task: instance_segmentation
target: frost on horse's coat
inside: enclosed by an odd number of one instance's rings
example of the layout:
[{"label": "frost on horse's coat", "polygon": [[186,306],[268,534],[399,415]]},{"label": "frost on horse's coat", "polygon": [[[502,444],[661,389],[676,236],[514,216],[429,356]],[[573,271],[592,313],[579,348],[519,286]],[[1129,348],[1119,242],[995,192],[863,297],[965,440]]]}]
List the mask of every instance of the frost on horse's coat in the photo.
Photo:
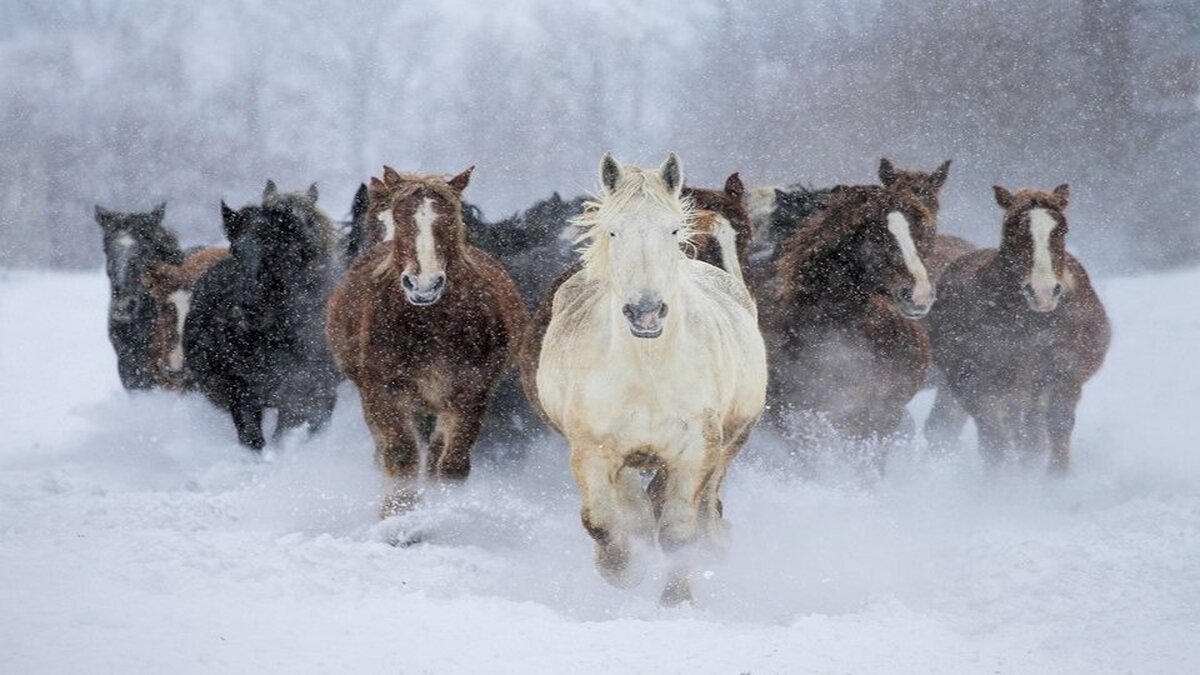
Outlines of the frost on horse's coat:
[{"label": "frost on horse's coat", "polygon": [[[616,585],[633,585],[641,578],[631,543],[656,540],[670,554],[702,541],[716,548],[721,544],[723,529],[719,491],[728,463],[737,454],[766,403],[766,358],[754,302],[742,281],[713,265],[688,259],[679,246],[692,235],[690,202],[680,196],[682,179],[673,154],[658,172],[622,166],[606,155],[601,172],[604,192],[577,221],[585,230],[584,267],[562,284],[554,294],[551,317],[536,364],[536,395],[549,421],[565,435],[571,447],[571,466],[583,497],[582,522],[596,541],[597,566],[604,577]],[[662,600],[670,605],[690,598],[690,571],[677,560]],[[640,470],[656,472],[647,490],[641,487]]]}]

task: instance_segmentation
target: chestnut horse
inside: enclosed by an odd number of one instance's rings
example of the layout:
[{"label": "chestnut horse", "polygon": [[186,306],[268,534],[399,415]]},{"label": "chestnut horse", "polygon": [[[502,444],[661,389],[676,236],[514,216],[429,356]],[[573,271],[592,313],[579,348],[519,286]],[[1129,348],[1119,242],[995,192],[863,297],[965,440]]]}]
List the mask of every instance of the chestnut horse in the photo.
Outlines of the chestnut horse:
[{"label": "chestnut horse", "polygon": [[927,331],[920,321],[934,301],[933,285],[923,261],[933,248],[934,220],[928,209],[910,193],[880,186],[843,187],[823,211],[807,221],[787,243],[778,262],[763,323],[773,344],[772,381],[775,421],[786,428],[793,420],[806,427],[823,419],[839,434],[860,439],[887,437],[896,431],[906,413],[905,406],[923,383],[930,361]]},{"label": "chestnut horse", "polygon": [[[631,586],[642,578],[634,543],[656,541],[674,560],[661,602],[674,605],[691,598],[691,572],[683,553],[700,542],[719,549],[725,532],[719,493],[729,463],[738,452],[765,406],[766,358],[753,301],[744,284],[719,268],[687,258],[681,249],[692,237],[691,202],[682,195],[683,182],[677,157],[672,153],[658,171],[620,165],[608,154],[601,163],[601,194],[576,221],[584,230],[583,267],[554,291],[550,321],[534,362],[523,358],[542,408],[552,425],[564,434],[571,448],[571,468],[582,495],[582,521],[596,545],[596,566],[604,578],[616,586]],[[655,472],[649,488],[642,488],[641,471]]]},{"label": "chestnut horse", "polygon": [[[368,221],[386,225],[391,231],[390,243],[371,247],[357,259],[329,301],[327,332],[338,365],[360,391],[366,421],[374,437],[376,459],[391,484],[380,510],[384,518],[412,507],[419,498],[420,452],[425,446],[429,475],[439,479],[465,480],[471,467],[470,451],[477,440],[492,390],[513,364],[527,315],[516,286],[496,259],[470,244],[462,215],[462,193],[469,183],[471,168],[448,180],[436,176],[401,174],[385,166],[383,178],[370,180]],[[428,439],[418,437],[430,418],[435,420]]]},{"label": "chestnut horse", "polygon": [[1013,449],[1031,456],[1049,446],[1051,472],[1067,471],[1076,409],[1084,383],[1100,368],[1109,344],[1110,329],[1106,313],[1081,263],[1064,250],[1068,224],[1064,212],[1069,200],[1069,188],[1064,183],[1050,192],[994,188],[996,201],[1005,211],[999,248],[977,250],[952,262],[943,275],[939,302],[930,316],[934,356],[955,396],[977,422],[981,451],[988,462],[998,463]]},{"label": "chestnut horse", "polygon": [[205,247],[188,253],[181,264],[161,264],[151,269],[144,277],[150,296],[157,305],[157,315],[151,339],[150,356],[156,381],[160,386],[170,389],[183,389],[187,384],[185,377],[185,365],[182,340],[184,322],[190,310],[193,286],[197,279],[214,264],[228,257],[228,247]]},{"label": "chestnut horse", "polygon": [[[946,160],[932,172],[898,169],[888,158],[882,158],[879,167],[879,180],[882,185],[912,194],[925,206],[936,219],[940,211],[939,192],[948,177],[951,160]],[[935,286],[946,266],[956,258],[977,248],[968,241],[960,237],[938,233],[935,237],[933,249],[925,262]]]}]

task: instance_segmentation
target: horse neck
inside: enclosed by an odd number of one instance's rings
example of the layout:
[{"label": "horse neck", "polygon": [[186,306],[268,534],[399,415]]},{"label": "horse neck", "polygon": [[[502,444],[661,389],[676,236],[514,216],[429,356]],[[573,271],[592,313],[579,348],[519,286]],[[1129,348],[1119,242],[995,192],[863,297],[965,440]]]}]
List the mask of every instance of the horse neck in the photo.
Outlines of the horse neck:
[{"label": "horse neck", "polygon": [[799,273],[791,282],[793,291],[789,297],[784,298],[787,310],[804,312],[808,320],[839,322],[867,311],[872,293],[863,288],[862,278],[866,270],[861,261],[848,258],[839,251],[832,251]]}]

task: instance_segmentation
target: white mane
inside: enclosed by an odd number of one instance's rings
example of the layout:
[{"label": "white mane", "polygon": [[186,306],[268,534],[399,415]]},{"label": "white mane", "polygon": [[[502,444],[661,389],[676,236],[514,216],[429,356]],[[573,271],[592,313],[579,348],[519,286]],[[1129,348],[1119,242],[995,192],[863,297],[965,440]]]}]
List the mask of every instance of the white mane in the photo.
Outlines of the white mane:
[{"label": "white mane", "polygon": [[621,170],[621,180],[613,191],[601,190],[599,195],[584,203],[584,211],[570,221],[581,231],[575,239],[575,243],[584,245],[578,250],[589,278],[596,279],[598,273],[608,268],[610,237],[603,235],[620,224],[622,214],[627,213],[631,203],[638,198],[643,198],[673,214],[680,224],[680,231],[677,235],[682,243],[691,245],[694,233],[693,222],[694,213],[691,197],[677,195],[669,189],[657,171],[625,164]]}]

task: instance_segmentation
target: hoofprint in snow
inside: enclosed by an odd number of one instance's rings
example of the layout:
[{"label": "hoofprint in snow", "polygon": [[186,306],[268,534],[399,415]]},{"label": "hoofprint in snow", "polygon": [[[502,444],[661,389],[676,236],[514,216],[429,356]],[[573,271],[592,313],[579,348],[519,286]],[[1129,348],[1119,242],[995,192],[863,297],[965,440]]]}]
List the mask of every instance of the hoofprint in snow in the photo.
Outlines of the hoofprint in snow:
[{"label": "hoofprint in snow", "polygon": [[[1200,339],[1200,269],[1162,276],[1099,283],[1114,323],[1114,344],[1103,371],[1084,389],[1070,477],[1051,481],[1038,471],[986,475],[970,440],[957,457],[931,458],[919,443],[893,451],[885,479],[871,485],[835,462],[799,464],[782,442],[759,433],[733,467],[724,502],[734,533],[729,557],[698,575],[695,607],[658,608],[654,578],[632,592],[610,588],[595,574],[562,444],[551,437],[522,448],[484,449],[467,485],[396,521],[376,521],[380,482],[353,389],[344,385],[331,429],[317,440],[290,438],[260,459],[237,445],[228,418],[199,397],[157,392],[130,396],[121,390],[104,327],[106,288],[103,276],[0,272],[0,672],[523,672],[1075,672],[1200,673],[1200,373],[1192,350]],[[931,400],[926,392],[912,406],[919,419]]]}]

